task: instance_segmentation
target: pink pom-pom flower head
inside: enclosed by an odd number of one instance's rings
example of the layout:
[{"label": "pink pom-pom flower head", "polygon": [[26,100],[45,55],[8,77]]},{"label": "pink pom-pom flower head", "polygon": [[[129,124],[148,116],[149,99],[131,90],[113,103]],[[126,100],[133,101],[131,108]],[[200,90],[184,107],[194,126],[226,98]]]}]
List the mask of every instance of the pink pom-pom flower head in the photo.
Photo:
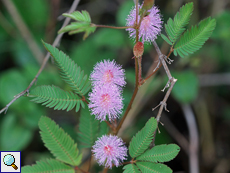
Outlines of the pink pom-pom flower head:
[{"label": "pink pom-pom flower head", "polygon": [[115,63],[114,61],[105,60],[102,62],[100,62],[96,64],[93,71],[90,76],[91,81],[92,79],[92,84],[95,85],[113,84],[123,87],[126,84],[124,74],[125,76],[124,71],[121,67],[121,66]]},{"label": "pink pom-pom flower head", "polygon": [[[149,9],[147,14],[143,19],[140,25],[139,30],[139,39],[141,39],[143,43],[146,42],[150,43],[154,41],[160,33],[161,31],[162,26],[162,22],[160,13],[159,9],[155,6],[154,6],[150,9]],[[131,11],[127,18],[127,22],[126,25],[129,26],[133,26],[136,21],[136,7],[134,7]],[[136,37],[136,30],[133,28],[127,28],[129,29],[125,29],[129,32],[130,37],[135,39]],[[138,15],[138,24],[140,20],[140,15]],[[142,6],[138,5],[139,10]]]},{"label": "pink pom-pom flower head", "polygon": [[103,121],[106,120],[106,116],[108,115],[108,118],[110,122],[111,122],[119,116],[122,112],[123,105],[122,102],[123,98],[121,96],[121,90],[115,85],[111,85],[105,84],[107,85],[96,85],[94,86],[92,91],[89,95],[89,98],[90,102],[88,105],[91,110],[92,114],[94,114],[96,119]]},{"label": "pink pom-pom flower head", "polygon": [[94,154],[95,159],[96,159],[99,164],[99,165],[103,165],[106,167],[111,169],[113,164],[117,167],[118,167],[121,162],[126,159],[127,155],[127,148],[122,140],[116,136],[111,136],[113,135],[108,136],[104,135],[96,141],[93,147],[92,151]]}]

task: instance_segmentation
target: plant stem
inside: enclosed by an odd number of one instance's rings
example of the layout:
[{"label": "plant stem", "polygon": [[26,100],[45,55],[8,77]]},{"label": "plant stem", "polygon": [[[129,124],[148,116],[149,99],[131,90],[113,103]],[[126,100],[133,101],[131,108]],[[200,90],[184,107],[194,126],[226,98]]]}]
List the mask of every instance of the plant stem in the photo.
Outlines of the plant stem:
[{"label": "plant stem", "polygon": [[[142,80],[141,85],[142,85],[152,76],[157,72],[162,65],[161,63],[151,74],[144,79]],[[172,46],[170,49],[170,51],[167,56],[167,60],[171,54],[174,50]]]},{"label": "plant stem", "polygon": [[[161,116],[163,109],[167,110],[166,105],[167,105],[166,103],[171,92],[177,80],[178,79],[176,79],[172,77],[167,65],[164,59],[164,55],[161,52],[158,46],[154,40],[153,45],[154,45],[157,52],[162,65],[163,65],[164,68],[169,79],[168,83],[169,82],[170,82],[170,86],[163,100],[164,101],[161,101],[160,105],[161,105],[157,115],[156,118],[158,124],[160,121]],[[155,129],[153,141],[151,143],[150,147],[151,149],[154,145],[156,135],[156,131]]]},{"label": "plant stem", "polygon": [[102,25],[92,24],[95,25],[97,27],[105,28],[118,29],[122,29],[133,28],[133,26],[128,26],[118,27],[114,26]]},{"label": "plant stem", "polygon": [[107,172],[109,168],[104,168],[103,173],[107,173]]},{"label": "plant stem", "polygon": [[[122,125],[130,110],[132,106],[134,100],[138,91],[139,76],[138,73],[139,75],[138,68],[138,61],[136,57],[134,57],[135,61],[135,87],[132,97],[128,106],[125,112],[123,117],[115,131],[115,136],[118,133]],[[137,24],[138,14],[138,0],[136,0],[136,22]],[[139,38],[138,28],[137,30],[136,28],[136,43],[138,42]]]},{"label": "plant stem", "polygon": [[119,124],[115,132],[115,135],[118,133],[124,121],[132,106],[134,100],[138,91],[138,65],[137,58],[135,58],[135,65],[136,81],[135,88],[131,99],[129,104],[125,112],[123,117],[122,118],[122,119]]}]

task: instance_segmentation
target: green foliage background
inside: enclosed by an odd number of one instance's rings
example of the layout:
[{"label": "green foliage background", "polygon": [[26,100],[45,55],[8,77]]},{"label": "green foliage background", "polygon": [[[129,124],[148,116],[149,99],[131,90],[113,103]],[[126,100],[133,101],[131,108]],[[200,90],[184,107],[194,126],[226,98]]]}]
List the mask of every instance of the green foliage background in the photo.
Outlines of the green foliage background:
[{"label": "green foliage background", "polygon": [[[171,112],[166,115],[182,134],[188,137],[188,133],[180,106],[182,104],[191,104],[194,109],[199,127],[201,140],[201,155],[200,166],[204,172],[213,172],[217,165],[218,158],[229,161],[230,152],[221,152],[224,147],[225,151],[229,151],[230,134],[227,130],[230,124],[230,98],[228,81],[211,85],[212,79],[208,81],[201,80],[202,74],[229,74],[230,57],[228,53],[230,42],[229,22],[230,18],[230,11],[226,6],[216,7],[217,0],[212,0],[207,3],[194,1],[194,15],[190,17],[192,26],[210,15],[217,20],[216,28],[210,38],[201,49],[188,57],[183,58],[171,56],[175,61],[169,67],[174,77],[178,79],[168,103],[168,108]],[[38,121],[42,115],[50,116],[77,142],[80,134],[77,124],[85,119],[80,120],[80,114],[74,111],[56,111],[34,103],[26,97],[21,98],[11,105],[7,114],[0,114],[0,151],[18,150],[23,152],[22,165],[29,165],[38,160],[52,157],[41,141],[38,131]],[[126,69],[127,85],[124,90],[124,99],[125,109],[129,102],[134,88],[133,84],[135,77],[132,51],[133,41],[129,40],[127,31],[99,28],[84,41],[82,40],[83,34],[69,36],[65,34],[61,42],[59,49],[63,51],[83,69],[85,74],[89,75],[95,63],[103,59],[114,59]],[[0,22],[0,110],[17,94],[26,88],[37,72],[40,66],[32,54],[4,5],[0,1],[0,10],[4,18]],[[52,43],[63,21],[55,20],[68,9],[73,1],[60,0],[59,6],[54,6],[51,0],[35,0],[31,1],[23,0],[12,0],[40,48],[45,54],[45,50],[42,44],[41,39],[48,43]],[[152,112],[151,109],[161,101],[164,95],[160,91],[165,83],[167,76],[163,73],[159,72],[147,87],[143,86],[140,92],[145,94],[139,105],[136,101],[132,114],[138,118],[131,121],[132,125],[123,132],[124,139],[127,143],[137,131],[141,129],[150,117],[156,115],[156,111]],[[90,13],[93,23],[104,24],[125,26],[125,18],[133,4],[133,0],[121,1],[99,1],[99,5],[92,0],[85,0],[80,2],[78,10],[86,10]],[[39,85],[55,85],[67,91],[72,89],[62,81],[57,67],[50,61],[47,67],[39,77],[34,88]],[[170,16],[172,18],[183,4],[188,1],[177,1],[170,0],[166,2],[155,1],[163,14],[165,24]],[[175,171],[187,171],[187,157],[182,149],[176,160],[167,164]],[[143,58],[143,70],[144,76],[150,67],[156,54],[151,45],[145,45],[145,50]],[[175,143],[175,140],[167,133],[167,123],[164,127],[160,127],[161,134],[156,136],[156,144]],[[158,44],[164,48],[166,55],[169,45],[159,36],[157,40]],[[103,134],[106,130],[105,126],[99,127],[99,134]],[[115,168],[113,172],[119,172],[122,168]],[[92,142],[95,137],[86,139]],[[53,162],[51,159],[43,162]],[[97,166],[94,170],[100,170]],[[162,33],[166,35],[164,29]]]}]

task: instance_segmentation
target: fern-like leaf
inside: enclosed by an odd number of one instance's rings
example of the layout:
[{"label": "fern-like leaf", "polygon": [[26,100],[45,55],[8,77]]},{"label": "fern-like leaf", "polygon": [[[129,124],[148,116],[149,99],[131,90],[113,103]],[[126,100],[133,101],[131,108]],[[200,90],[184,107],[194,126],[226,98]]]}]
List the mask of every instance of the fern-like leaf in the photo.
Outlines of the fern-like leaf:
[{"label": "fern-like leaf", "polygon": [[21,172],[24,173],[56,173],[54,172],[63,173],[75,173],[75,171],[73,167],[68,166],[65,164],[57,160],[53,159],[46,159],[48,160],[39,161],[35,162],[37,163],[31,166],[26,166],[22,167]]},{"label": "fern-like leaf", "polygon": [[173,45],[180,36],[185,30],[184,26],[188,25],[189,21],[193,11],[193,3],[187,3],[187,4],[181,7],[179,11],[178,11],[174,17],[174,19],[173,21],[170,17],[169,19],[165,25],[165,29],[167,34],[169,38],[169,41],[166,36],[163,35],[163,37],[161,37],[171,45]]},{"label": "fern-like leaf", "polygon": [[74,11],[74,12],[70,14],[68,13],[64,13],[63,16],[68,17],[72,19],[80,22],[91,23],[91,19],[89,13],[87,11],[83,10],[81,11],[83,12],[78,11]]},{"label": "fern-like leaf", "polygon": [[72,110],[75,106],[76,108],[76,112],[78,112],[80,107],[80,104],[83,108],[85,107],[84,103],[80,97],[72,92],[68,92],[61,89],[55,86],[39,86],[32,90],[31,90],[28,96],[31,97],[36,97],[30,101],[32,101],[37,103],[41,103],[47,107],[52,108],[54,108],[54,110],[68,110],[66,111]]},{"label": "fern-like leaf", "polygon": [[165,144],[163,145],[156,146],[149,150],[148,150],[143,154],[138,157],[137,156],[137,160],[147,161],[150,162],[167,162],[175,158],[179,152],[180,151],[180,147],[175,144],[172,144],[166,145]]},{"label": "fern-like leaf", "polygon": [[174,55],[180,54],[179,55],[182,57],[191,54],[200,49],[205,42],[211,35],[216,25],[216,23],[215,19],[211,19],[211,17],[208,18],[203,20],[198,24],[198,26],[193,27],[185,32],[177,43],[174,49]]},{"label": "fern-like leaf", "polygon": [[82,155],[80,154],[76,144],[74,142],[72,138],[66,133],[65,133],[63,129],[59,127],[56,123],[49,118],[45,116],[41,117],[39,122],[39,126],[41,137],[45,145],[57,159],[65,163],[69,164],[73,166],[77,166],[81,163]]},{"label": "fern-like leaf", "polygon": [[91,24],[91,20],[90,16],[88,12],[83,10],[82,12],[78,11],[76,11],[70,14],[66,13],[63,14],[63,16],[68,17],[72,19],[77,21],[78,22],[73,22],[69,25],[65,26],[67,27],[62,28],[58,31],[59,35],[61,33],[69,32],[70,36],[72,34],[83,32],[85,32],[84,36],[83,37],[84,40],[88,37],[90,33],[92,33],[96,30],[96,26],[93,24]]},{"label": "fern-like leaf", "polygon": [[136,163],[138,167],[141,171],[143,173],[172,173],[172,170],[167,166],[163,164],[158,163],[144,162],[136,162]]},{"label": "fern-like leaf", "polygon": [[87,148],[91,148],[95,141],[97,137],[99,126],[99,121],[95,119],[95,116],[90,114],[90,111],[87,109],[81,109],[80,120],[79,127],[78,140],[83,146],[81,147]]},{"label": "fern-like leaf", "polygon": [[137,169],[139,168],[135,165],[133,164],[129,164],[123,167],[124,170],[123,173],[142,173]]},{"label": "fern-like leaf", "polygon": [[75,92],[81,96],[85,95],[90,89],[91,88],[91,84],[87,77],[87,75],[84,75],[84,71],[82,71],[80,67],[79,67],[66,55],[61,51],[51,45],[44,42],[43,43],[44,45],[47,50],[48,51],[49,51],[51,55],[54,59],[57,65],[60,70],[61,74],[61,76],[66,83],[70,85],[70,86]]},{"label": "fern-like leaf", "polygon": [[143,129],[138,132],[132,139],[129,146],[129,153],[132,158],[137,157],[143,153],[149,146],[153,139],[153,134],[157,127],[157,123],[156,119],[152,117],[153,118],[150,118],[146,124],[143,128]]}]

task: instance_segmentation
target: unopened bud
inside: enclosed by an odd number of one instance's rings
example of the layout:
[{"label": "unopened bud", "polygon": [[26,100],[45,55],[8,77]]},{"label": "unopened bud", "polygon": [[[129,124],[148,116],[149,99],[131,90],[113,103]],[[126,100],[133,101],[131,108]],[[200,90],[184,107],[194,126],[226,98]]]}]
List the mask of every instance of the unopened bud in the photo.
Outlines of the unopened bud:
[{"label": "unopened bud", "polygon": [[134,46],[133,50],[134,56],[138,58],[142,56],[144,51],[144,46],[142,42],[137,42]]},{"label": "unopened bud", "polygon": [[147,11],[152,8],[154,4],[154,0],[144,0],[144,2],[142,8],[142,9]]}]

